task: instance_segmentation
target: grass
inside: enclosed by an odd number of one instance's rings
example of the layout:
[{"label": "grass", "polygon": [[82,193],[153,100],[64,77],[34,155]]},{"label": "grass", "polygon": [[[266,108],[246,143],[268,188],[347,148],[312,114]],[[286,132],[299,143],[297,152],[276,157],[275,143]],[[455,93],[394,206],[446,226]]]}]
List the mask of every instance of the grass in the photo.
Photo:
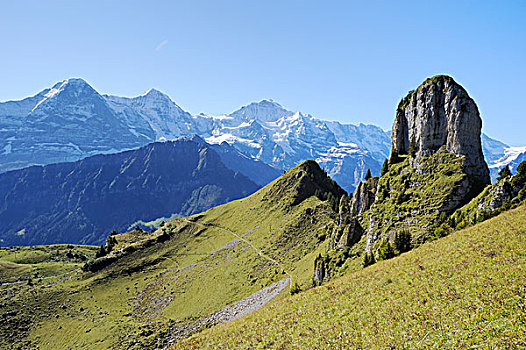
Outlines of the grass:
[{"label": "grass", "polygon": [[47,246],[21,247],[0,248],[0,284],[5,283],[10,283],[22,280],[44,278],[72,271],[77,269],[87,260],[91,258],[95,255],[96,247],[75,245],[51,245]]},{"label": "grass", "polygon": [[[310,287],[315,257],[327,248],[328,241],[336,215],[329,201],[321,199],[312,194],[332,192],[334,197],[343,190],[333,184],[313,162],[307,162],[289,171],[278,180],[249,197],[216,207],[204,213],[167,222],[153,233],[136,230],[114,236],[117,242],[111,254],[119,255],[118,259],[105,268],[94,273],[77,271],[58,283],[52,284],[36,283],[32,286],[19,284],[0,289],[0,319],[7,321],[0,324],[0,347],[9,345],[14,347],[25,348],[38,345],[42,349],[135,349],[165,347],[170,336],[199,318],[204,317],[292,274],[295,288],[304,289]],[[160,243],[155,239],[165,233],[171,238]],[[277,298],[283,298],[290,293],[285,291]],[[35,258],[40,252],[34,252]]]},{"label": "grass", "polygon": [[522,206],[482,223],[420,247],[391,260],[383,261],[357,272],[350,274],[324,285],[272,303],[265,308],[236,321],[211,328],[178,343],[171,349],[200,349],[315,348],[396,349],[401,348],[432,349],[505,348],[526,348],[526,207]]},{"label": "grass", "polygon": [[442,211],[452,211],[448,206],[456,200],[459,195],[459,191],[464,188],[464,183],[467,179],[467,175],[462,172],[463,159],[449,153],[437,153],[419,160],[419,167],[418,172],[413,168],[408,157],[402,156],[402,162],[391,165],[389,171],[378,180],[377,199],[372,209],[361,215],[360,221],[363,227],[370,227],[370,232],[378,232],[380,238],[388,238],[397,230],[410,230],[416,242],[423,242],[433,233],[434,225]]},{"label": "grass", "polygon": [[[526,303],[526,210],[524,206],[391,259],[360,270],[360,259],[353,259],[365,245],[364,236],[354,247],[331,256],[331,263],[342,268],[339,272],[359,270],[318,288],[311,288],[314,264],[318,256],[327,252],[337,215],[333,201],[343,193],[313,162],[305,162],[253,195],[187,218],[178,218],[166,223],[153,232],[137,230],[114,236],[116,243],[110,255],[119,257],[106,267],[95,272],[81,271],[79,255],[94,256],[98,247],[66,246],[21,247],[0,249],[0,273],[8,280],[25,282],[0,286],[0,348],[29,349],[127,349],[164,348],[193,322],[291,275],[294,295],[284,292],[258,312],[231,323],[215,326],[177,344],[176,348],[458,348],[482,345],[491,348],[525,347]],[[424,171],[416,175],[408,173],[404,161],[390,168],[393,192],[406,181],[424,180],[440,188],[421,187],[420,197],[403,201],[400,207],[411,213],[422,201],[437,206],[443,205],[454,186],[447,183],[458,175],[448,169]],[[391,227],[405,223],[392,197],[385,197],[382,202],[392,215]],[[421,211],[419,218],[424,222],[434,214]]]}]

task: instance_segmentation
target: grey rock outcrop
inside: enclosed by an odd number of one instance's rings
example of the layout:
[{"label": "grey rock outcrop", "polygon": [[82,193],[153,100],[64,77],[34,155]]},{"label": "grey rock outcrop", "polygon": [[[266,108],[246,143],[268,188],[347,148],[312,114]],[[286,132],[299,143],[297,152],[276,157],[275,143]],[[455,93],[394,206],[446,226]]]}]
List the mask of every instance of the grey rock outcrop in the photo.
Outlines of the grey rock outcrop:
[{"label": "grey rock outcrop", "polygon": [[373,177],[364,182],[360,182],[352,197],[350,208],[351,216],[359,215],[367,210],[374,204],[376,196],[376,191],[378,183],[379,177]]},{"label": "grey rock outcrop", "polygon": [[[493,212],[503,208],[508,207],[512,204],[520,204],[526,197],[526,183],[524,177],[519,174],[514,175],[514,176],[503,179],[492,185],[487,187],[484,191],[478,198],[477,208],[487,212]],[[526,162],[523,162],[522,168],[526,170]]]},{"label": "grey rock outcrop", "polygon": [[483,197],[479,200],[478,209],[493,211],[500,208],[504,206],[506,202],[509,202],[519,194],[520,188],[513,187],[510,181],[501,181],[488,188],[488,195]]},{"label": "grey rock outcrop", "polygon": [[340,202],[338,219],[331,235],[331,240],[329,246],[330,249],[340,248],[346,246],[351,246],[360,240],[365,231],[361,226],[359,222],[355,217],[351,215],[350,204],[352,203],[346,196],[342,196]]},{"label": "grey rock outcrop", "polygon": [[490,184],[489,171],[482,152],[481,141],[481,133],[482,121],[476,104],[463,87],[456,83],[451,77],[441,75],[428,79],[415,90],[409,93],[399,104],[391,134],[392,153],[396,151],[400,155],[409,154],[417,159],[434,153],[440,150],[465,157],[464,171],[469,175],[485,184]]}]

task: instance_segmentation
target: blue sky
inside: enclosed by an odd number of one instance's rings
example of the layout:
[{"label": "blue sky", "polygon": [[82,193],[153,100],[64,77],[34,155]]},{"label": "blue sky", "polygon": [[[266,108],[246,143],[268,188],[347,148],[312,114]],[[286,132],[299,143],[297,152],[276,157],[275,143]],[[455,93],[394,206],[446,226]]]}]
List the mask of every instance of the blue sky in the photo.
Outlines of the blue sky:
[{"label": "blue sky", "polygon": [[223,114],[254,101],[270,97],[292,110],[305,112],[324,119],[378,124],[385,129],[391,128],[396,106],[402,97],[426,78],[438,74],[449,74],[465,87],[478,104],[486,133],[513,145],[526,145],[526,112],[522,105],[526,95],[526,1],[384,1],[209,1],[71,1],[0,1],[0,100],[17,99],[31,95],[67,77],[82,77],[100,92],[133,97],[153,87],[165,92],[182,107],[192,113]]}]

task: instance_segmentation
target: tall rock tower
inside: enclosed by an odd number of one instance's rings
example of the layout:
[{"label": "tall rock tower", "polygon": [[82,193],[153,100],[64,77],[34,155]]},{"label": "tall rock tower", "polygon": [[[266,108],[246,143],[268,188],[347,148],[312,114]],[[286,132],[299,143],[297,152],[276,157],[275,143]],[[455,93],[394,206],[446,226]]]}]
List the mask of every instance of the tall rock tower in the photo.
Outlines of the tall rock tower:
[{"label": "tall rock tower", "polygon": [[465,157],[463,171],[485,185],[490,184],[489,170],[483,156],[481,144],[481,135],[482,121],[476,104],[463,87],[458,84],[449,76],[441,75],[428,79],[415,90],[409,93],[400,103],[397,109],[391,136],[392,149],[391,153],[395,152],[401,155],[410,153],[416,159],[433,154],[440,150]]},{"label": "tall rock tower", "polygon": [[440,75],[426,80],[415,90],[410,92],[398,105],[391,135],[391,156],[380,177],[372,177],[359,184],[351,199],[342,198],[339,207],[339,216],[334,225],[327,257],[316,259],[314,280],[319,283],[327,276],[337,275],[339,269],[330,262],[343,252],[337,250],[343,248],[345,252],[361,250],[360,242],[364,242],[368,260],[383,259],[388,255],[388,247],[396,241],[396,237],[404,237],[416,245],[449,233],[449,216],[476,196],[490,183],[489,170],[482,153],[481,140],[482,121],[476,104],[463,87],[456,83],[451,77]]},{"label": "tall rock tower", "polygon": [[417,242],[422,242],[434,235],[434,230],[446,217],[478,195],[486,185],[490,184],[489,170],[483,156],[481,144],[481,133],[482,121],[476,104],[463,87],[456,83],[451,77],[440,75],[426,80],[415,90],[410,92],[400,103],[397,108],[391,136],[392,145],[388,171],[378,179],[373,178],[358,187],[349,206],[358,210],[351,210],[350,215],[356,217],[367,235],[367,251],[374,251],[378,241],[392,239],[393,235],[402,230],[410,232]]}]

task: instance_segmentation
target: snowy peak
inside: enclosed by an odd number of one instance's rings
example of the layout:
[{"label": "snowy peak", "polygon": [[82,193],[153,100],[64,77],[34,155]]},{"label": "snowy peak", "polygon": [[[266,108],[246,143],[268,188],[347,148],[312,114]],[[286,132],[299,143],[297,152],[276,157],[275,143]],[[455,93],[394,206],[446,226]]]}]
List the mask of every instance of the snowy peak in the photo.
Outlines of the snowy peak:
[{"label": "snowy peak", "polygon": [[103,109],[107,109],[106,102],[103,97],[84,80],[79,78],[71,78],[57,83],[49,90],[44,90],[42,97],[31,110],[30,114],[44,115],[55,114],[58,110],[68,114],[77,115],[82,115],[84,119],[89,118],[94,110]]},{"label": "snowy peak", "polygon": [[137,99],[146,99],[150,100],[161,101],[167,103],[171,103],[175,104],[176,103],[172,101],[169,96],[158,90],[153,88],[152,88],[136,98]]},{"label": "snowy peak", "polygon": [[165,95],[165,94],[154,88],[151,88],[141,95],[142,96],[150,96],[161,95]]},{"label": "snowy peak", "polygon": [[490,166],[497,161],[502,157],[509,145],[497,140],[488,137],[484,132],[481,136],[482,145],[484,154],[489,167]]},{"label": "snowy peak", "polygon": [[39,107],[46,104],[55,99],[59,98],[70,104],[74,104],[80,100],[87,98],[91,98],[94,96],[101,97],[85,80],[78,78],[71,78],[55,84],[52,88],[43,91],[42,99],[32,108],[31,113],[35,112]]},{"label": "snowy peak", "polygon": [[153,88],[143,94],[133,98],[104,95],[112,109],[114,109],[132,128],[137,122],[147,123],[148,127],[154,134],[154,140],[171,140],[183,136],[189,136],[195,133],[196,129],[192,116],[181,108],[165,94]]},{"label": "snowy peak", "polygon": [[71,97],[80,97],[84,95],[92,95],[94,94],[99,95],[97,91],[90,86],[86,81],[80,78],[70,78],[56,84],[44,95],[49,98],[64,93]]},{"label": "snowy peak", "polygon": [[234,118],[234,119],[248,121],[253,120],[257,120],[263,122],[271,122],[276,121],[281,118],[289,116],[294,114],[294,113],[283,108],[280,104],[269,99],[258,102],[252,103],[246,106],[242,107],[238,110],[228,115]]},{"label": "snowy peak", "polygon": [[178,114],[189,114],[177,105],[169,96],[162,92],[156,89],[152,88],[142,94],[133,98],[124,98],[112,96],[106,96],[113,100],[118,100],[127,104],[136,107],[147,109],[156,110],[162,113],[164,111],[170,110],[173,111],[177,111]]},{"label": "snowy peak", "polygon": [[69,78],[62,81],[56,83],[51,89],[63,90],[67,87],[70,88],[83,88],[87,86],[91,88],[91,87],[84,79],[80,78]]}]

